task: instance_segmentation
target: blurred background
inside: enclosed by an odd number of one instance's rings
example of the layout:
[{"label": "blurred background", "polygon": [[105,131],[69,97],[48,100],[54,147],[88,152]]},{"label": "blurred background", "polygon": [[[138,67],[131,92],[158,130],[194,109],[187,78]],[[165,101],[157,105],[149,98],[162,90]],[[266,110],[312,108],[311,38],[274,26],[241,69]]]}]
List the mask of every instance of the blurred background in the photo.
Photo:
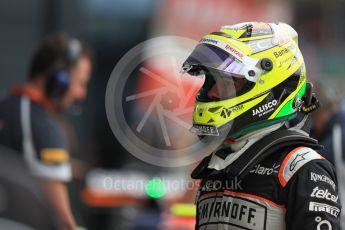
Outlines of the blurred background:
[{"label": "blurred background", "polygon": [[[71,138],[75,146],[71,156],[83,166],[84,173],[80,173],[69,185],[72,208],[78,224],[88,229],[106,230],[111,229],[193,229],[193,204],[194,191],[193,186],[182,186],[174,191],[168,191],[177,186],[168,186],[169,182],[176,182],[186,185],[191,182],[189,176],[193,166],[181,168],[162,168],[150,165],[137,159],[127,152],[115,137],[109,126],[105,110],[105,95],[107,83],[113,68],[123,55],[136,45],[150,38],[168,35],[185,37],[198,41],[203,35],[219,29],[221,25],[238,23],[244,21],[283,21],[293,26],[299,34],[299,45],[306,61],[308,77],[319,80],[342,94],[345,88],[343,81],[343,72],[345,45],[345,27],[341,24],[345,19],[345,1],[297,0],[293,1],[279,0],[215,0],[211,1],[203,0],[74,0],[33,0],[29,1],[15,0],[1,0],[0,8],[0,97],[8,94],[8,89],[13,85],[21,84],[26,78],[31,55],[44,36],[55,31],[64,31],[89,43],[95,51],[95,64],[86,102],[72,106],[65,115],[72,124]],[[102,192],[104,179],[108,179],[111,187],[118,182],[128,189],[119,189],[115,195],[108,191]],[[140,84],[140,74],[133,76],[135,84]]]}]

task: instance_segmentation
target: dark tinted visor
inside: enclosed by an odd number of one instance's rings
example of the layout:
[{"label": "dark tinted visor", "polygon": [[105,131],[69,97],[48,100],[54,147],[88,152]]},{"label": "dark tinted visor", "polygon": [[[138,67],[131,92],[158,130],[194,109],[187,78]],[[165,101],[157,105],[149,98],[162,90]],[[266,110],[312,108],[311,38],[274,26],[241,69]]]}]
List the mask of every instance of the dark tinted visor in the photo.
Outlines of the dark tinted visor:
[{"label": "dark tinted visor", "polygon": [[234,98],[239,96],[250,90],[254,85],[254,83],[247,80],[247,79],[239,77],[235,77],[227,74],[221,71],[208,69],[205,73],[205,81],[196,98],[200,101],[217,101]]},{"label": "dark tinted visor", "polygon": [[196,75],[203,74],[207,68],[207,70],[215,70],[222,71],[226,73],[235,77],[243,77],[239,73],[243,66],[243,64],[234,57],[228,53],[221,49],[215,46],[207,44],[199,43],[196,47],[191,54],[183,64],[182,69],[192,75]]}]

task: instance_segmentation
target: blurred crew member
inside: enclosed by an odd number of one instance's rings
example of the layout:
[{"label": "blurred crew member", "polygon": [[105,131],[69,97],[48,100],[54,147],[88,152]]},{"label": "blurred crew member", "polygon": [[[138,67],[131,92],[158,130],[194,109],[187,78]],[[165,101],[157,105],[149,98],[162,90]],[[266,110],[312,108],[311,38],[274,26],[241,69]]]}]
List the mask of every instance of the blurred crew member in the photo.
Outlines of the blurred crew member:
[{"label": "blurred crew member", "polygon": [[[321,152],[329,161],[335,165],[336,172],[338,176],[339,198],[344,205],[345,201],[345,128],[345,108],[341,106],[341,101],[334,91],[318,81],[314,84],[315,92],[320,101],[321,107],[311,115],[313,123],[311,132],[311,136],[319,140],[320,143],[325,147]],[[343,230],[345,227],[345,213],[341,211],[341,224]]]},{"label": "blurred crew member", "polygon": [[53,118],[51,113],[58,113],[66,109],[76,101],[85,99],[87,92],[87,85],[91,75],[92,59],[91,51],[84,43],[63,33],[51,35],[45,38],[36,51],[33,56],[26,83],[22,86],[13,88],[9,96],[0,102],[0,143],[21,153],[31,172],[40,179],[43,188],[59,223],[61,229],[71,230],[77,227],[71,211],[65,183],[71,181],[71,167],[65,139],[61,128]]}]

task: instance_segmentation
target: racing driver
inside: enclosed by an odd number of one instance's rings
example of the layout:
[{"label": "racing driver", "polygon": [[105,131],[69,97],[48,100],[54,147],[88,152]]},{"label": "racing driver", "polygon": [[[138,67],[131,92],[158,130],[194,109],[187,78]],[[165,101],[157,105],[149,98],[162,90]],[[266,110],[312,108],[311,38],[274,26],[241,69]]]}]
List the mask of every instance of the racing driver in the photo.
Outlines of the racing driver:
[{"label": "racing driver", "polygon": [[298,35],[292,27],[284,23],[247,22],[223,27],[218,31],[204,36],[184,63],[182,69],[190,75],[204,77],[205,81],[197,95],[193,115],[193,124],[192,131],[196,133],[202,141],[211,144],[215,140],[222,139],[221,144],[213,153],[203,159],[192,173],[192,178],[202,180],[196,199],[197,212],[196,221],[196,229],[208,230],[217,229],[290,230],[331,229],[340,229],[339,217],[341,208],[338,196],[336,175],[331,164],[315,151],[322,148],[315,139],[309,137],[310,122],[309,113],[318,108],[318,102],[312,91],[312,85],[307,82],[306,69],[303,57],[298,47]]}]

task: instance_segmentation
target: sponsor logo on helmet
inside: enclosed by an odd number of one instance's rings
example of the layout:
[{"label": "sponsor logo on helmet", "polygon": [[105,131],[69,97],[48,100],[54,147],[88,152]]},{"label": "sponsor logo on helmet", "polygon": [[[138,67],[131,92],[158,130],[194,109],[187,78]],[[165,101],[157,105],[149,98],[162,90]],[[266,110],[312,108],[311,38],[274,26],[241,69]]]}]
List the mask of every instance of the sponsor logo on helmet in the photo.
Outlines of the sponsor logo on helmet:
[{"label": "sponsor logo on helmet", "polygon": [[223,108],[221,113],[220,116],[224,118],[226,118],[230,116],[231,114],[231,110],[227,108]]},{"label": "sponsor logo on helmet", "polygon": [[302,111],[305,113],[309,113],[317,109],[317,105],[315,104],[313,104],[309,106],[302,106]]},{"label": "sponsor logo on helmet", "polygon": [[227,50],[231,52],[229,53],[232,53],[236,56],[242,58],[243,58],[243,54],[234,48],[229,45],[226,45],[225,48]]},{"label": "sponsor logo on helmet", "polygon": [[335,182],[327,176],[326,175],[322,175],[312,172],[310,174],[310,180],[316,182],[322,181],[323,182],[327,183],[331,185],[334,190],[335,188]]},{"label": "sponsor logo on helmet", "polygon": [[267,103],[257,108],[252,110],[252,116],[257,116],[261,117],[261,116],[266,114],[274,110],[274,108],[277,104],[278,103],[277,100],[273,100],[273,101]]},{"label": "sponsor logo on helmet", "polygon": [[287,47],[284,47],[284,48],[278,51],[274,52],[273,53],[276,58],[278,58],[288,53],[295,48],[295,45],[292,44]]},{"label": "sponsor logo on helmet", "polygon": [[281,50],[273,53],[276,58],[280,57],[284,55],[290,51],[286,48],[284,48]]},{"label": "sponsor logo on helmet", "polygon": [[313,197],[320,198],[318,199],[323,199],[335,202],[337,202],[338,198],[338,195],[336,196],[329,192],[328,189],[325,189],[325,190],[318,188],[320,187],[315,187],[312,192],[310,196]]},{"label": "sponsor logo on helmet", "polygon": [[254,166],[254,168],[249,172],[252,173],[260,175],[267,175],[276,174],[278,173],[278,169],[280,166],[280,164],[278,164],[274,163],[271,167],[266,167],[262,166],[259,164]]},{"label": "sponsor logo on helmet", "polygon": [[202,43],[214,44],[217,45],[218,43],[218,41],[213,39],[208,38],[204,38],[199,41]]},{"label": "sponsor logo on helmet", "polygon": [[336,217],[339,215],[340,211],[340,209],[336,207],[323,203],[313,202],[309,202],[309,211],[321,212],[325,212],[330,214]]},{"label": "sponsor logo on helmet", "polygon": [[193,126],[191,130],[191,132],[195,133],[199,135],[204,135],[219,136],[219,133],[217,127],[212,125],[205,125],[197,124],[193,124]]},{"label": "sponsor logo on helmet", "polygon": [[243,109],[245,107],[242,105],[238,105],[238,106],[227,108],[223,108],[220,114],[221,117],[225,118],[230,117],[230,116],[232,112],[236,112]]}]

